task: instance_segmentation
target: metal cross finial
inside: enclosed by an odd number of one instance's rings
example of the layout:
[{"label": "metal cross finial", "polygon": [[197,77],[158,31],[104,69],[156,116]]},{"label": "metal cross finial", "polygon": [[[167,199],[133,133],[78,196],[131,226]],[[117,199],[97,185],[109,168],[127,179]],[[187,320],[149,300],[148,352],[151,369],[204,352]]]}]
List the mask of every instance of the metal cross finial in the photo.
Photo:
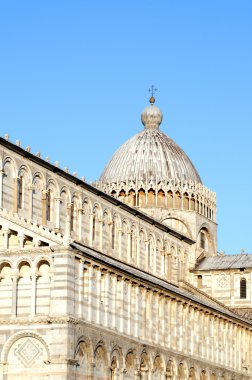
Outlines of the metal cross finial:
[{"label": "metal cross finial", "polygon": [[148,91],[151,92],[151,96],[153,97],[155,92],[157,91],[157,87],[156,89],[154,86],[153,84],[149,89]]}]

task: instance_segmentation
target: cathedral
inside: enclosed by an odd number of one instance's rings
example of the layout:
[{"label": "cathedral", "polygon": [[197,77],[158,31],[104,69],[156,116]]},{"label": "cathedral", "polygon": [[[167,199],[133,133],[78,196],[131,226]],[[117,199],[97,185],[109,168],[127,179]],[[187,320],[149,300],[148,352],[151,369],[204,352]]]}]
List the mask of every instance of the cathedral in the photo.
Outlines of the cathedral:
[{"label": "cathedral", "polygon": [[161,130],[162,113],[151,96],[149,105],[141,113],[143,129],[119,147],[105,167],[98,181],[90,184],[65,170],[32,152],[30,147],[22,148],[19,141],[11,142],[8,135],[0,138],[0,261],[0,380],[244,380],[252,378],[252,255],[242,253],[238,255],[225,255],[217,251],[216,194],[202,184],[200,176],[190,159],[180,147]]}]

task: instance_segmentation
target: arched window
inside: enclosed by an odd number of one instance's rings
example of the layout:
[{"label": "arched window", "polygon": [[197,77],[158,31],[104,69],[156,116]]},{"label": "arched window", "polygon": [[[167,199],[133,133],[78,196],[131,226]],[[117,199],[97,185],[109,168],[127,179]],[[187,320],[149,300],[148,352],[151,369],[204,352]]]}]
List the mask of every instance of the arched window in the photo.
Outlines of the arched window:
[{"label": "arched window", "polygon": [[167,204],[168,208],[173,208],[173,194],[171,190],[169,190],[167,194],[168,200],[167,199]]},{"label": "arched window", "polygon": [[70,230],[73,231],[74,229],[74,203],[71,203],[70,206]]},{"label": "arched window", "polygon": [[3,208],[6,208],[8,211],[13,210],[14,198],[14,166],[12,161],[11,160],[7,160],[4,165],[3,184]]},{"label": "arched window", "polygon": [[112,197],[116,198],[116,191],[114,190],[112,190],[111,195]]},{"label": "arched window", "polygon": [[63,234],[65,231],[68,208],[69,200],[69,196],[68,196],[66,191],[64,189],[61,191],[60,198],[61,196],[60,205],[60,229]]},{"label": "arched window", "polygon": [[157,202],[157,206],[160,207],[165,207],[165,194],[163,190],[159,190],[158,193]]},{"label": "arched window", "polygon": [[183,196],[183,207],[185,210],[189,210],[189,198],[188,193],[184,193]]},{"label": "arched window", "polygon": [[51,221],[51,203],[52,199],[51,195],[51,191],[50,188],[47,192],[47,198],[46,209],[46,213],[47,221]]},{"label": "arched window", "polygon": [[192,193],[190,200],[190,210],[195,211],[195,198],[193,194]]},{"label": "arched window", "polygon": [[244,278],[243,277],[240,281],[240,298],[242,299],[246,299],[246,292],[247,294],[246,289],[247,291],[246,287],[247,289],[246,284],[246,279]]},{"label": "arched window", "polygon": [[198,287],[200,290],[202,287],[203,283],[202,279],[202,275],[198,275],[197,277]]},{"label": "arched window", "polygon": [[17,286],[17,301],[16,308],[17,316],[28,316],[31,312],[31,268],[29,263],[27,262],[22,262],[19,266],[19,276]]},{"label": "arched window", "polygon": [[145,207],[146,203],[146,197],[144,189],[141,188],[138,193],[138,197],[139,201],[138,204],[139,202],[139,207]]},{"label": "arched window", "polygon": [[119,192],[119,196],[118,197],[120,201],[124,202],[125,200],[125,198],[126,194],[124,190],[123,189]]},{"label": "arched window", "polygon": [[132,189],[131,189],[128,194],[128,204],[133,207],[134,206],[136,206],[136,198],[135,191]]},{"label": "arched window", "polygon": [[20,210],[23,206],[23,176],[20,176],[18,179],[18,207]]},{"label": "arched window", "polygon": [[115,221],[112,222],[112,228],[111,233],[112,237],[111,235],[111,241],[112,249],[115,249]]},{"label": "arched window", "polygon": [[45,315],[49,314],[50,304],[50,264],[46,261],[44,260],[39,263],[38,268],[38,275],[36,283],[36,314],[41,315]]},{"label": "arched window", "polygon": [[93,221],[92,228],[93,226],[92,231],[92,240],[95,241],[96,235],[96,218],[97,220],[96,215],[96,214],[94,211],[93,217]]},{"label": "arched window", "polygon": [[152,188],[148,190],[148,206],[153,207],[155,206],[155,192]]},{"label": "arched window", "polygon": [[71,231],[76,232],[77,230],[78,224],[78,220],[77,203],[77,199],[75,198],[74,197],[70,205],[70,221]]},{"label": "arched window", "polygon": [[200,247],[203,249],[205,249],[206,243],[205,239],[205,235],[204,232],[201,232],[200,235]]},{"label": "arched window", "polygon": [[181,207],[181,196],[179,191],[178,190],[175,194],[175,207],[176,209],[180,209]]}]

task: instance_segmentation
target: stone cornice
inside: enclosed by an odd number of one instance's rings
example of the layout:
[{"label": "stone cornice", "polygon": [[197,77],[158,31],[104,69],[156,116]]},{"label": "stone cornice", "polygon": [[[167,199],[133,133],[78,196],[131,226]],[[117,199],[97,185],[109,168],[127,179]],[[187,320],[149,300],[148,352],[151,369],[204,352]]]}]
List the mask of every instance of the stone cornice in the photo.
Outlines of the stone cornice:
[{"label": "stone cornice", "polygon": [[70,324],[75,325],[81,322],[76,318],[71,317],[67,316],[45,316],[43,317],[24,317],[4,318],[0,318],[0,325],[11,325],[15,324],[17,326],[21,326],[42,325],[63,324]]}]

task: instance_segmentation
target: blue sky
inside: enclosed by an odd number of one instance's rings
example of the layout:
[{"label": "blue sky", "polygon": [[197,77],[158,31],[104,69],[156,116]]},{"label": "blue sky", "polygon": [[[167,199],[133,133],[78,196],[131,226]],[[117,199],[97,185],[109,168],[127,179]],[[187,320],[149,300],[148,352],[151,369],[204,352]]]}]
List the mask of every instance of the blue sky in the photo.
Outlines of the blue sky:
[{"label": "blue sky", "polygon": [[49,0],[39,1],[9,1],[0,3],[0,134],[9,133],[12,141],[20,139],[24,147],[30,145],[34,153],[40,150],[43,157],[50,156],[52,162],[58,160],[61,167],[69,166],[70,171],[77,171],[79,176],[85,176],[88,181],[97,179],[106,163],[118,147],[127,139],[142,129],[140,118],[141,111],[148,103],[148,89],[152,83],[158,88],[156,104],[161,108],[164,116],[162,129],[182,147],[194,163],[205,185],[217,192],[219,233],[218,246],[227,253],[239,253],[241,248],[252,254],[251,148],[252,104],[252,5],[252,1],[212,0],[200,1],[176,0],[79,1]]}]

